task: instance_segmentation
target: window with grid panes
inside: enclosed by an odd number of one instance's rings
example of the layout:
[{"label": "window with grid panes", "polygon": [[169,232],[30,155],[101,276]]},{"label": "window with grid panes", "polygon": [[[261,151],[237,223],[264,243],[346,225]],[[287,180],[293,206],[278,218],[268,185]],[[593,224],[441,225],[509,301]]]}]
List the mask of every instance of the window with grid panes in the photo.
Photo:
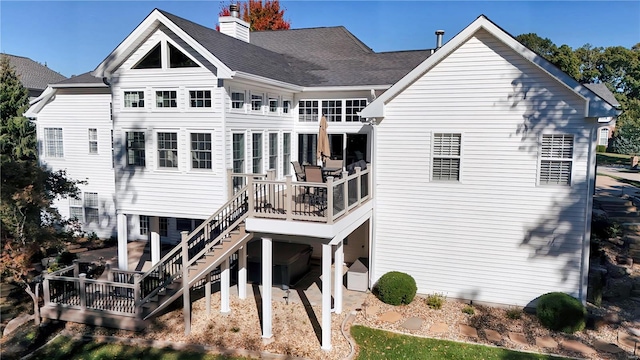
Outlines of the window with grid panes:
[{"label": "window with grid panes", "polygon": [[159,220],[159,235],[162,236],[168,236],[168,218],[164,217],[160,217]]},{"label": "window with grid panes", "polygon": [[212,152],[211,133],[191,133],[191,149],[192,169],[212,169]]},{"label": "window with grid panes", "polygon": [[342,100],[322,100],[322,115],[326,116],[326,120],[330,122],[342,122]]},{"label": "window with grid panes", "polygon": [[243,109],[244,107],[245,100],[245,96],[244,92],[232,92],[231,97],[231,101],[232,109]]},{"label": "window with grid panes", "polygon": [[609,135],[610,131],[609,128],[602,128],[601,130],[600,128],[599,140],[598,145],[606,146],[608,145]]},{"label": "window with grid panes", "polygon": [[173,108],[177,107],[177,91],[156,91],[156,106],[159,108]]},{"label": "window with grid panes", "polygon": [[69,198],[70,210],[70,219],[76,218],[75,219],[80,223],[84,223],[84,217],[83,202],[81,196],[79,199]]},{"label": "window with grid panes", "polygon": [[318,100],[301,100],[298,107],[299,109],[299,122],[314,122],[318,121],[318,111],[319,113],[318,104]]},{"label": "window with grid panes", "polygon": [[127,156],[127,166],[145,166],[145,132],[127,132],[126,134],[127,140],[126,144]]},{"label": "window with grid panes", "polygon": [[547,134],[542,136],[540,159],[539,184],[543,185],[570,185],[572,169],[574,136],[565,134]]},{"label": "window with grid panes", "polygon": [[251,107],[252,111],[261,111],[262,108],[263,98],[262,94],[251,94]]},{"label": "window with grid panes", "polygon": [[84,192],[84,206],[86,221],[86,223],[99,223],[99,208],[98,193],[88,192]]},{"label": "window with grid panes", "polygon": [[291,134],[289,133],[283,133],[283,140],[282,144],[283,148],[283,175],[288,175],[290,174],[291,150]]},{"label": "window with grid panes", "polygon": [[[232,136],[232,153],[233,173],[245,173],[245,138],[244,134],[240,133],[234,133]],[[244,185],[244,178],[240,177],[233,177],[233,184],[234,188],[238,188]]]},{"label": "window with grid panes", "polygon": [[262,173],[262,134],[258,133],[254,133],[252,136],[252,152],[253,150],[252,171],[254,173]]},{"label": "window with grid panes", "polygon": [[149,217],[144,215],[139,215],[139,225],[140,235],[148,235],[149,233]]},{"label": "window with grid panes", "polygon": [[459,181],[460,173],[461,138],[461,134],[451,133],[434,133],[433,138],[432,174],[432,180]]},{"label": "window with grid panes", "polygon": [[189,90],[190,100],[190,107],[195,108],[207,107],[211,107],[211,90]]},{"label": "window with grid panes", "polygon": [[158,148],[158,166],[165,168],[178,168],[178,154],[177,133],[169,132],[160,132],[156,134],[158,138],[157,144]]},{"label": "window with grid panes", "polygon": [[276,170],[277,168],[278,150],[278,134],[276,133],[270,133],[269,136],[269,169],[273,169]]},{"label": "window with grid panes", "polygon": [[91,129],[88,129],[88,135],[89,153],[92,154],[97,154],[98,152],[98,142],[97,129],[93,128],[89,128]]},{"label": "window with grid panes", "polygon": [[63,147],[63,137],[62,128],[44,128],[45,151],[45,155],[48,157],[62,158],[64,156]]},{"label": "window with grid panes", "polygon": [[289,100],[283,100],[283,111],[282,109],[283,114],[288,114],[290,111],[291,105],[291,101]]},{"label": "window with grid panes", "polygon": [[276,113],[278,110],[278,99],[276,98],[269,98],[269,112],[274,113]]},{"label": "window with grid panes", "polygon": [[364,99],[351,99],[349,100],[345,100],[345,122],[360,122],[360,117],[356,114],[365,108],[367,101]]},{"label": "window with grid panes", "polygon": [[125,91],[124,94],[124,107],[127,108],[144,108],[144,92],[142,91]]}]

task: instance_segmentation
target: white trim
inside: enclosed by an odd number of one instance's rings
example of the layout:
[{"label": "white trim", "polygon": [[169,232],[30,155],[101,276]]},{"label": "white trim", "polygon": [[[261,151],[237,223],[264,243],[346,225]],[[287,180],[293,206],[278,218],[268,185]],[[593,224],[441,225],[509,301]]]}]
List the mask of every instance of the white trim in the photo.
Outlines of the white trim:
[{"label": "white trim", "polygon": [[109,87],[109,86],[101,82],[102,83],[83,83],[61,84],[50,84],[49,86],[52,88],[91,88],[96,87],[101,88],[105,88]]},{"label": "white trim", "polygon": [[[447,131],[435,130],[431,132],[430,147],[430,155],[429,178],[429,182],[448,183],[463,183],[462,173],[463,145],[465,135],[464,132],[458,131]],[[435,134],[447,134],[460,135],[460,152],[459,156],[435,156],[434,151],[435,138]],[[458,173],[458,179],[454,180],[434,179],[433,177],[434,157],[441,158],[456,158],[459,160]]]},{"label": "white trim", "polygon": [[301,92],[320,92],[349,91],[359,91],[382,90],[386,90],[390,88],[393,84],[384,84],[380,85],[364,85],[342,86],[327,86],[321,87],[323,86],[313,87],[302,87]]},{"label": "white trim", "polygon": [[293,84],[260,76],[240,71],[236,71],[232,73],[232,78],[235,80],[246,80],[250,81],[250,83],[255,85],[256,82],[263,86],[272,87],[272,89],[280,90],[280,91],[284,89],[298,92],[302,91],[303,87]]}]

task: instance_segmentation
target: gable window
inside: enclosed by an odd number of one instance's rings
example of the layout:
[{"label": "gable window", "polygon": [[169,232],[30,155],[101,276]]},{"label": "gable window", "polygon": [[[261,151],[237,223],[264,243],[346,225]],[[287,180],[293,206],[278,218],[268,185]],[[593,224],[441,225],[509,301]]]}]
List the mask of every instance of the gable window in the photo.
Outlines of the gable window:
[{"label": "gable window", "polygon": [[144,92],[142,91],[125,91],[124,94],[124,107],[127,108],[144,108]]},{"label": "gable window", "polygon": [[162,67],[161,54],[161,50],[160,43],[153,47],[136,65],[134,65],[133,69],[143,69],[160,68]]},{"label": "gable window", "polygon": [[555,185],[559,184],[566,185],[571,185],[571,178],[573,158],[573,149],[574,139],[572,135],[562,134],[548,134],[542,136],[539,184],[544,185]]},{"label": "gable window", "polygon": [[242,109],[244,108],[245,100],[245,93],[243,92],[232,92],[231,97],[231,101],[232,109]]},{"label": "gable window", "polygon": [[195,91],[189,91],[190,99],[190,106],[195,108],[196,107],[211,107],[211,90],[197,90]]},{"label": "gable window", "polygon": [[290,111],[291,105],[291,101],[289,100],[284,100],[283,103],[283,108],[282,110],[283,114],[288,114]]},{"label": "gable window", "polygon": [[598,145],[607,146],[608,144],[610,129],[608,128],[602,128],[600,129],[599,140]]},{"label": "gable window", "polygon": [[332,122],[338,122],[342,121],[342,100],[322,100],[322,115],[326,116],[326,120]]},{"label": "gable window", "polygon": [[313,122],[318,121],[318,101],[306,100],[300,100],[299,103],[299,122]]},{"label": "gable window", "polygon": [[251,94],[251,107],[252,111],[260,111],[262,107],[263,100],[263,96],[260,94]]},{"label": "gable window", "polygon": [[171,132],[158,132],[157,135],[158,157],[158,166],[164,168],[178,168],[178,156],[177,133]]},{"label": "gable window", "polygon": [[191,149],[192,169],[212,169],[212,152],[211,133],[191,133]]},{"label": "gable window", "polygon": [[45,154],[47,157],[58,158],[62,158],[64,154],[63,151],[63,139],[62,128],[44,128]]},{"label": "gable window", "polygon": [[252,136],[253,161],[252,166],[253,173],[262,173],[262,134],[258,133],[254,133]]},{"label": "gable window", "polygon": [[148,235],[149,233],[149,217],[144,215],[139,215],[139,225],[140,235]]},{"label": "gable window", "polygon": [[84,223],[84,219],[83,202],[81,196],[77,199],[73,198],[69,198],[70,206],[70,219],[75,219],[80,223]]},{"label": "gable window", "polygon": [[277,169],[278,149],[278,134],[276,133],[270,133],[269,136],[269,169]]},{"label": "gable window", "polygon": [[274,113],[276,113],[278,110],[278,99],[276,98],[269,98],[269,112]]},{"label": "gable window", "polygon": [[86,192],[84,195],[84,207],[86,219],[86,223],[99,223],[99,208],[98,193]]},{"label": "gable window", "polygon": [[88,129],[88,133],[89,153],[92,154],[97,154],[98,152],[98,144],[97,129],[93,128],[89,128],[91,129]]},{"label": "gable window", "polygon": [[290,174],[291,150],[291,134],[289,133],[283,133],[283,140],[282,144],[283,150],[283,175],[288,175]]},{"label": "gable window", "polygon": [[168,236],[168,218],[164,217],[160,217],[159,220],[159,235],[162,236]]},{"label": "gable window", "polygon": [[177,92],[175,91],[156,91],[156,105],[158,108],[177,107]]},{"label": "gable window", "polygon": [[127,156],[127,165],[132,166],[145,166],[145,132],[127,132],[126,135],[127,140],[126,144]]},{"label": "gable window", "polygon": [[367,101],[364,99],[355,99],[351,100],[345,100],[345,122],[359,122],[360,118],[356,113],[363,110],[366,106]]},{"label": "gable window", "polygon": [[198,67],[198,65],[190,58],[171,44],[168,44],[169,54],[169,67],[172,68]]},{"label": "gable window", "polygon": [[460,166],[461,144],[461,134],[457,133],[435,133],[433,137],[432,178],[432,180],[459,181],[460,177]]}]

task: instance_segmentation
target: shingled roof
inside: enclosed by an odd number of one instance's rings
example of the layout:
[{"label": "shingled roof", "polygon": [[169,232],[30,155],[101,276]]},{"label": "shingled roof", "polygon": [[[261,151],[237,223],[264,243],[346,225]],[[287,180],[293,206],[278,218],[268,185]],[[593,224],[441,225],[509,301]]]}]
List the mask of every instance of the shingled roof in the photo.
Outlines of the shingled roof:
[{"label": "shingled roof", "polygon": [[307,87],[328,86],[388,85],[396,82],[431,54],[429,50],[376,53],[343,27],[331,27],[258,32],[251,32],[251,43],[247,43],[164,11],[158,10],[231,69]]},{"label": "shingled roof", "polygon": [[56,83],[55,85],[64,85],[87,84],[93,84],[107,86],[103,82],[101,78],[98,78],[92,75],[90,71],[82,74],[66,79]]},{"label": "shingled roof", "polygon": [[616,99],[612,92],[608,89],[606,85],[602,83],[588,83],[583,85],[604,100],[614,107],[620,107],[620,103]]},{"label": "shingled roof", "polygon": [[5,56],[9,58],[10,63],[15,69],[24,87],[32,91],[36,90],[40,92],[46,88],[48,84],[55,83],[66,79],[66,77],[35,61],[30,58],[2,53],[1,56]]}]

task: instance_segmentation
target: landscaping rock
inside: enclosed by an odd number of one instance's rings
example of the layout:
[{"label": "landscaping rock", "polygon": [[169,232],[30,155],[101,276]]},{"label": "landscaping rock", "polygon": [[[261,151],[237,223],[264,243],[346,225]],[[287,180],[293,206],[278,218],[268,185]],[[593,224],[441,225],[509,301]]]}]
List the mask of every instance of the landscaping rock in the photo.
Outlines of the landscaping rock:
[{"label": "landscaping rock", "polygon": [[630,297],[633,284],[630,282],[623,279],[610,279],[607,284],[603,292],[603,298],[614,299],[614,298],[621,299],[626,299]]},{"label": "landscaping rock", "polygon": [[400,326],[408,330],[419,330],[421,327],[424,321],[423,319],[415,317],[413,317],[408,319],[402,324]]},{"label": "landscaping rock", "polygon": [[460,324],[459,326],[461,335],[469,337],[476,339],[478,339],[478,336],[477,329],[468,325]]},{"label": "landscaping rock", "polygon": [[537,337],[536,340],[536,346],[543,348],[557,348],[558,344],[552,337],[548,336],[544,336],[542,337]]},{"label": "landscaping rock", "polygon": [[619,336],[619,342],[627,346],[632,348],[636,348],[640,343],[640,338],[636,336],[630,335],[621,335],[623,336]]},{"label": "landscaping rock", "polygon": [[617,346],[617,345],[598,340],[593,341],[593,345],[596,350],[616,354],[623,352],[624,350]]},{"label": "landscaping rock", "polygon": [[12,332],[20,326],[33,319],[33,315],[27,314],[23,314],[9,321],[3,332],[3,337],[6,336]]},{"label": "landscaping rock", "polygon": [[510,331],[508,335],[510,340],[517,344],[526,346],[528,343],[524,335],[520,333],[511,332]]},{"label": "landscaping rock", "polygon": [[436,323],[429,328],[429,332],[437,334],[444,333],[448,332],[448,325],[445,323]]},{"label": "landscaping rock", "polygon": [[485,329],[484,331],[486,339],[489,341],[496,343],[498,343],[502,341],[502,337],[500,333],[494,330],[489,329]]},{"label": "landscaping rock", "polygon": [[621,322],[619,314],[616,312],[610,312],[606,314],[603,317],[606,322],[610,324],[618,324]]},{"label": "landscaping rock", "polygon": [[572,351],[581,353],[587,355],[596,353],[596,350],[586,345],[581,342],[574,340],[566,340],[561,342],[561,346],[566,349]]},{"label": "landscaping rock", "polygon": [[616,257],[616,261],[618,265],[632,266],[633,264],[633,259],[625,255],[617,255]]},{"label": "landscaping rock", "polygon": [[393,311],[388,311],[390,312],[383,313],[378,316],[378,320],[391,323],[396,322],[402,319],[402,315],[400,313]]},{"label": "landscaping rock", "polygon": [[365,308],[365,312],[367,316],[369,316],[376,315],[379,311],[380,310],[378,306],[369,306]]}]

